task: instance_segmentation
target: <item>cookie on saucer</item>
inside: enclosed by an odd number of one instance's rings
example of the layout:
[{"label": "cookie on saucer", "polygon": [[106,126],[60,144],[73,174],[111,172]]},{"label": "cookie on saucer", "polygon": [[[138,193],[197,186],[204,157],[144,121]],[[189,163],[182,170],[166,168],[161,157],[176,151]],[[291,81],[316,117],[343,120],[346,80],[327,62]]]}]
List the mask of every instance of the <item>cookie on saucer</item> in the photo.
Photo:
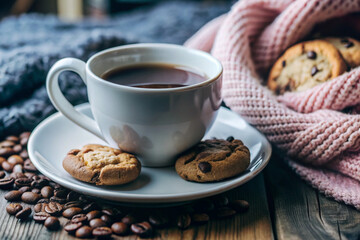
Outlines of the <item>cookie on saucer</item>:
[{"label": "cookie on saucer", "polygon": [[226,140],[216,139],[206,140],[201,142],[180,156],[176,161],[175,168],[178,174],[185,180],[199,182],[211,182],[218,181],[235,176],[245,171],[248,167],[250,163],[250,153],[247,147],[240,140],[232,139]]},{"label": "cookie on saucer", "polygon": [[115,185],[124,184],[133,181],[139,176],[141,169],[141,165],[137,158],[133,155],[122,151],[121,150],[101,145],[94,144],[84,145],[81,149],[74,149],[69,151],[63,162],[63,166],[66,171],[75,178],[82,181],[90,183],[94,183],[97,185]]},{"label": "cookie on saucer", "polygon": [[335,46],[329,42],[324,40],[312,40],[314,41],[301,42],[291,47],[276,61],[271,70],[269,75],[267,84],[269,88],[278,94],[282,94],[288,91],[301,91],[309,89],[319,84],[330,80],[340,75],[347,70],[347,66],[341,54]]}]

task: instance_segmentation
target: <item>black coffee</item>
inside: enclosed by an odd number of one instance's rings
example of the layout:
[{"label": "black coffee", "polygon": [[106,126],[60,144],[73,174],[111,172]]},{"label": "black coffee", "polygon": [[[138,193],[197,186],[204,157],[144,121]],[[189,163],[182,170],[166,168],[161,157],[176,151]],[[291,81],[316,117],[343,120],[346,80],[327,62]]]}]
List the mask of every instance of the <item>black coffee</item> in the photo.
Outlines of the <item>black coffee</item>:
[{"label": "black coffee", "polygon": [[181,66],[164,64],[141,64],[132,66],[119,68],[104,73],[101,77],[106,80],[113,83],[134,87],[143,88],[174,88],[192,85],[205,81],[207,79],[206,75],[197,71],[193,69]]}]

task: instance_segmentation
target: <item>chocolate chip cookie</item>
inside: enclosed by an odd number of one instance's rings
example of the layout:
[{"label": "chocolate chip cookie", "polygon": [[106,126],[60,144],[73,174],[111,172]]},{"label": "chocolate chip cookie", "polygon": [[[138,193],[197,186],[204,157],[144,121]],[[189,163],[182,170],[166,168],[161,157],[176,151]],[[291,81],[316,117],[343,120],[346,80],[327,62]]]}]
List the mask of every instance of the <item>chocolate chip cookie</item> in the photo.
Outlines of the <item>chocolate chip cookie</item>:
[{"label": "chocolate chip cookie", "polygon": [[268,79],[268,87],[278,94],[282,94],[287,91],[301,91],[306,90],[326,81],[330,80],[342,74],[347,68],[345,61],[336,47],[332,44],[324,40],[314,40],[312,41],[302,42],[291,47],[278,59],[271,69]]},{"label": "chocolate chip cookie", "polygon": [[352,38],[347,37],[345,38],[340,38],[331,37],[323,39],[334,45],[340,52],[345,61],[350,68],[352,68],[356,67],[360,65],[360,42]]},{"label": "chocolate chip cookie", "polygon": [[180,156],[177,160],[175,166],[177,172],[184,180],[199,182],[209,182],[218,181],[238,175],[246,170],[250,163],[250,153],[247,147],[240,140],[232,139],[227,140],[213,139],[211,140],[206,140],[201,142]]},{"label": "chocolate chip cookie", "polygon": [[83,147],[80,149],[74,149],[69,151],[63,162],[63,166],[66,171],[75,178],[82,181],[96,184],[97,185],[115,185],[124,184],[133,181],[139,176],[141,169],[141,165],[137,158],[133,155],[114,148],[95,144],[90,144]]}]

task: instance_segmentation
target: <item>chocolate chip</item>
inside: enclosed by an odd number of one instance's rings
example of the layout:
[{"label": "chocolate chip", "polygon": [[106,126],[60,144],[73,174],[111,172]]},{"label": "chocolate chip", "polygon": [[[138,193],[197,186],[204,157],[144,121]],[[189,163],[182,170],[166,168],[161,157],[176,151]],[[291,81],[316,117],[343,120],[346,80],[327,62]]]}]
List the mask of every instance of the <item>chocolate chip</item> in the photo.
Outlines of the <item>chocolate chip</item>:
[{"label": "chocolate chip", "polygon": [[308,51],[307,53],[307,57],[308,59],[312,59],[313,60],[317,58],[317,56],[316,52],[312,51]]},{"label": "chocolate chip", "polygon": [[199,168],[201,172],[205,173],[210,172],[212,167],[210,163],[206,162],[201,162],[198,164],[198,168]]},{"label": "chocolate chip", "polygon": [[345,43],[344,46],[345,48],[349,48],[354,46],[354,43],[349,41],[350,42]]},{"label": "chocolate chip", "polygon": [[285,67],[286,65],[286,61],[284,59],[282,62],[282,67]]},{"label": "chocolate chip", "polygon": [[230,142],[231,142],[235,139],[234,138],[233,136],[229,136],[226,140]]},{"label": "chocolate chip", "polygon": [[315,66],[313,66],[311,70],[311,76],[314,76],[318,71],[317,67]]}]

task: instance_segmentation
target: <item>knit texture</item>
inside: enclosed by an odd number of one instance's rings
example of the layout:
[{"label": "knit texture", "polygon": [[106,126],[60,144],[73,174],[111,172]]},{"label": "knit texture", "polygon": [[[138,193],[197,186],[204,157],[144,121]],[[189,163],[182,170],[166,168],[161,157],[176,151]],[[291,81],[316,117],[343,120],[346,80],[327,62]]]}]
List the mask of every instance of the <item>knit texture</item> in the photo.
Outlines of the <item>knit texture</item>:
[{"label": "knit texture", "polygon": [[[320,191],[333,198],[360,209],[360,115],[357,114],[360,102],[360,67],[307,91],[296,93],[288,93],[279,97],[274,96],[272,92],[261,84],[265,81],[260,76],[269,69],[283,51],[293,44],[302,39],[309,33],[316,23],[355,12],[360,10],[360,1],[356,0],[249,0],[237,2],[227,15],[212,21],[186,42],[186,46],[207,50],[212,49],[212,54],[221,61],[224,67],[223,82],[223,97],[226,104],[233,110],[240,114],[250,123],[263,133],[278,148],[286,154],[286,160],[293,169],[304,179]],[[351,110],[346,112],[339,111],[346,108]]]}]

